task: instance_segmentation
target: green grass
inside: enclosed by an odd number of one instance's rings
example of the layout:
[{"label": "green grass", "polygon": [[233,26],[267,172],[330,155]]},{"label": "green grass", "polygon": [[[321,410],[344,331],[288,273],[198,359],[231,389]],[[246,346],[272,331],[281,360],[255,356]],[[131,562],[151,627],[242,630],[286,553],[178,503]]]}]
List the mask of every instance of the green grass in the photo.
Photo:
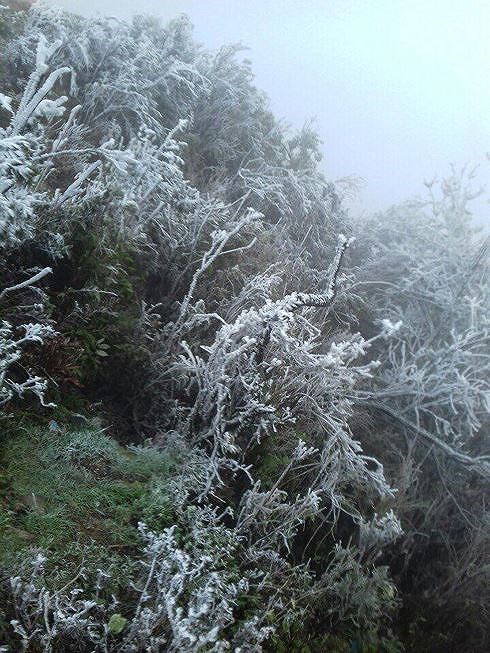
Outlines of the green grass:
[{"label": "green grass", "polygon": [[0,448],[0,566],[9,567],[9,562],[31,548],[48,549],[55,559],[69,561],[73,555],[73,565],[90,551],[96,563],[97,556],[120,555],[129,558],[140,544],[137,528],[138,521],[144,521],[151,529],[160,530],[172,524],[173,518],[170,500],[165,491],[165,482],[176,464],[165,454],[153,449],[137,448],[129,449],[121,447],[104,433],[92,430],[72,432],[60,429],[52,430],[34,430],[3,435]]}]

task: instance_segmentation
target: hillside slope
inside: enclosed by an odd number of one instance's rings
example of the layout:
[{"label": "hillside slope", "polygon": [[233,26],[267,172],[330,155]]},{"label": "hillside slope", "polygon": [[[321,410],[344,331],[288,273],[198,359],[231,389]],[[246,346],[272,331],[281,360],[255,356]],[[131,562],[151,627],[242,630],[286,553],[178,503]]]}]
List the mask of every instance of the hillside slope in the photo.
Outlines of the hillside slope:
[{"label": "hillside slope", "polygon": [[483,652],[488,650],[488,511],[489,339],[488,244],[471,222],[471,173],[464,171],[427,187],[427,196],[357,223],[342,207],[342,191],[319,173],[320,143],[310,125],[293,134],[270,113],[266,96],[254,87],[250,65],[233,45],[210,53],[194,42],[190,23],[182,16],[164,27],[150,17],[136,17],[130,25],[111,19],[87,19],[36,4],[30,10],[0,8],[0,420],[0,560],[2,590],[0,640],[7,651],[52,652],[235,651],[358,652],[433,651]]}]

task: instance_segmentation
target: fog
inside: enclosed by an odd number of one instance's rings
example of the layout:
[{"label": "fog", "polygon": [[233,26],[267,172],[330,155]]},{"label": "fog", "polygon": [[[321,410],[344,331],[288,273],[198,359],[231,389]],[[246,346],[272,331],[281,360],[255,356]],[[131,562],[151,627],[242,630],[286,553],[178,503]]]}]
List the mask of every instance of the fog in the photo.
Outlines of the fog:
[{"label": "fog", "polygon": [[[164,0],[141,0],[137,3],[126,0],[57,0],[54,4],[85,15],[111,15],[125,19],[136,13],[149,13],[167,20],[185,12],[195,25],[195,37],[207,47],[216,48],[225,43],[241,42],[249,48],[244,55],[252,61],[257,85],[269,95],[272,111],[296,128],[312,117],[323,142],[324,170],[329,179],[356,177],[358,191],[349,204],[356,213],[381,209],[422,191],[422,180],[444,175],[452,162],[456,167],[479,165],[476,184],[485,185],[490,168],[486,155],[490,148],[490,131],[488,121],[490,113],[490,59],[488,55],[488,29],[490,25],[490,3],[484,0],[449,1],[445,0],[369,0],[306,0],[300,3],[293,0]],[[479,223],[489,225],[487,198],[481,197],[473,204]]]}]

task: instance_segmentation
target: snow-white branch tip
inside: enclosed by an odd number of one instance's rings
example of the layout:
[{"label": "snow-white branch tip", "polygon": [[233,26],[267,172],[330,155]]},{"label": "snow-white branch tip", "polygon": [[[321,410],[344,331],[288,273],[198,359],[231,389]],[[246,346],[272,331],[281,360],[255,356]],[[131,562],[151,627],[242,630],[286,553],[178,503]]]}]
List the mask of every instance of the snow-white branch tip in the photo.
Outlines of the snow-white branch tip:
[{"label": "snow-white branch tip", "polygon": [[48,275],[52,273],[52,267],[46,267],[37,274],[22,282],[13,286],[5,288],[4,290],[0,292],[0,299],[4,297],[8,293],[32,286],[39,281]]}]

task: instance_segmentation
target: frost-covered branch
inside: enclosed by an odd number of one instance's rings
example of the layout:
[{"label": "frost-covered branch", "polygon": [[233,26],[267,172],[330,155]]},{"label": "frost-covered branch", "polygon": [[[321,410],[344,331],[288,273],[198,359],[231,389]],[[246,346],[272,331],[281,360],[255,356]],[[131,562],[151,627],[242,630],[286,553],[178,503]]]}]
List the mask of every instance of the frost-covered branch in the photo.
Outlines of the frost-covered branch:
[{"label": "frost-covered branch", "polygon": [[459,451],[425,429],[411,421],[399,412],[380,402],[372,400],[360,399],[354,399],[355,403],[361,405],[377,409],[392,417],[411,431],[419,435],[430,445],[435,446],[451,458],[462,464],[471,468],[488,477],[490,476],[490,456],[470,456],[461,451]]},{"label": "frost-covered branch", "polygon": [[10,127],[12,135],[18,135],[36,112],[44,111],[49,115],[61,115],[64,110],[63,105],[67,98],[63,97],[49,104],[46,97],[61,76],[71,72],[71,68],[65,66],[51,72],[42,84],[40,84],[43,75],[47,72],[49,59],[61,45],[61,41],[56,41],[49,47],[46,40],[41,34],[38,45],[36,56],[36,65],[28,81],[18,108],[11,121]]},{"label": "frost-covered branch", "polygon": [[15,285],[4,289],[0,293],[0,299],[4,297],[8,293],[32,286],[46,276],[53,273],[51,267],[46,267],[40,271],[40,272],[26,280]]}]

